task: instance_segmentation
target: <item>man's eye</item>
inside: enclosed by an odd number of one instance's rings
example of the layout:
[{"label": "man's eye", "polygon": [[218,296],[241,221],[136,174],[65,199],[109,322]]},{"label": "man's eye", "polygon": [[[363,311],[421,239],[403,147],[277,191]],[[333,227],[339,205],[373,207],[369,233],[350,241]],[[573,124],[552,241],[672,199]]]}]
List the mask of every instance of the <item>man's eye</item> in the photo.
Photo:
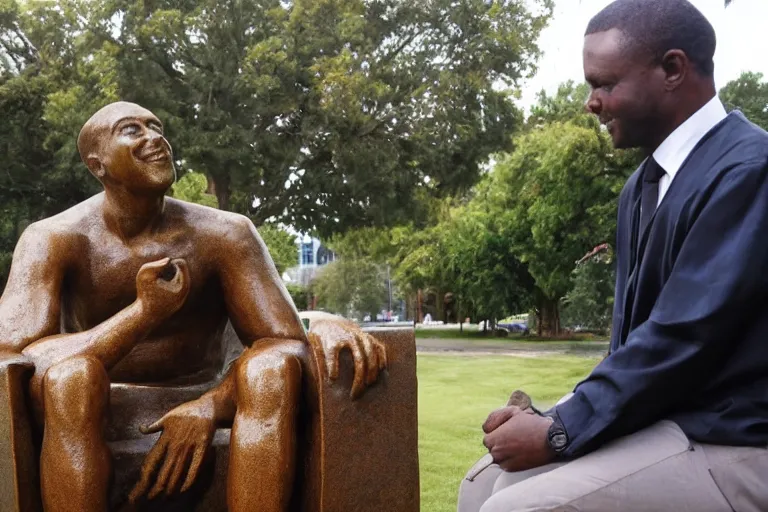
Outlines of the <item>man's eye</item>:
[{"label": "man's eye", "polygon": [[121,133],[124,135],[132,135],[138,133],[139,129],[138,125],[134,124],[129,124],[121,128]]},{"label": "man's eye", "polygon": [[149,127],[155,131],[162,135],[163,133],[163,128],[160,126],[156,124],[150,124]]},{"label": "man's eye", "polygon": [[613,91],[615,85],[613,84],[605,84],[600,86],[600,88],[604,91],[609,93]]}]

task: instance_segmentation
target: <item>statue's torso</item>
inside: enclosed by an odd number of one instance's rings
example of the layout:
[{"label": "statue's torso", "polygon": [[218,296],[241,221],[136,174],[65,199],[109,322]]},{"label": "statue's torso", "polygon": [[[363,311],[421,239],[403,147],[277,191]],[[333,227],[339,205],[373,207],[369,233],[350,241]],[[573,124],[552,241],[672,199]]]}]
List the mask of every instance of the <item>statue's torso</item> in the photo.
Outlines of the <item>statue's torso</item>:
[{"label": "statue's torso", "polygon": [[226,308],[217,272],[217,251],[221,250],[214,233],[203,226],[190,224],[185,217],[171,214],[153,235],[139,237],[127,243],[103,228],[101,219],[88,220],[79,232],[74,235],[77,256],[71,260],[65,273],[62,295],[62,327],[67,332],[83,331],[95,326],[131,304],[136,298],[136,275],[141,265],[167,257],[186,259],[189,270],[191,289],[183,307],[167,319],[110,371],[112,382],[168,382],[209,380],[221,369],[223,354],[221,335],[227,320]]}]

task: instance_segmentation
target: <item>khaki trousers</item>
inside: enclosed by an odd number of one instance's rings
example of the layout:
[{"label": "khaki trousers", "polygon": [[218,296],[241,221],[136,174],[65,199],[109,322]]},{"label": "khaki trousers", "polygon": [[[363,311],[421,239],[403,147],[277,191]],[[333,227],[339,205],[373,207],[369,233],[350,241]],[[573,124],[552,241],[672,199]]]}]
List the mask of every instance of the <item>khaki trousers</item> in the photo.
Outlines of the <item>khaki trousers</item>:
[{"label": "khaki trousers", "polygon": [[670,421],[662,421],[643,430],[616,440],[581,458],[516,473],[505,472],[495,465],[487,466],[489,456],[484,457],[470,471],[460,485],[458,512],[523,512],[546,511],[633,512],[768,512],[768,448],[714,446],[691,442],[678,426]]}]

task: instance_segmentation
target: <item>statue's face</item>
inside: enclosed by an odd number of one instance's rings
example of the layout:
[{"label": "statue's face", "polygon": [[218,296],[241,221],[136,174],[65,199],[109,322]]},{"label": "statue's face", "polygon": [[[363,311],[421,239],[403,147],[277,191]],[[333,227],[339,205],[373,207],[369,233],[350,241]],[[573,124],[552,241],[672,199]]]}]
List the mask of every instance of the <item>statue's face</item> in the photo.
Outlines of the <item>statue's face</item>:
[{"label": "statue's face", "polygon": [[175,181],[175,171],[171,146],[164,136],[162,123],[149,111],[133,104],[120,103],[105,117],[99,134],[100,160],[105,170],[105,183],[116,182],[130,190],[141,192],[166,191]]}]

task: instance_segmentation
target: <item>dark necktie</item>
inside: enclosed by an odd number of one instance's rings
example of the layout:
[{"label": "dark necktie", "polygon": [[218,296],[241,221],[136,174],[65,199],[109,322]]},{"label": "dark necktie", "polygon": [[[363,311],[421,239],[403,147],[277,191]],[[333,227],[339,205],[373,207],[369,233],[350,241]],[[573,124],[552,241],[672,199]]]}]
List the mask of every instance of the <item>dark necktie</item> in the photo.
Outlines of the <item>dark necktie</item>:
[{"label": "dark necktie", "polygon": [[641,216],[638,237],[638,244],[656,209],[658,201],[659,183],[660,178],[665,174],[664,170],[655,160],[651,155],[648,159],[643,172],[643,179],[641,195]]}]

